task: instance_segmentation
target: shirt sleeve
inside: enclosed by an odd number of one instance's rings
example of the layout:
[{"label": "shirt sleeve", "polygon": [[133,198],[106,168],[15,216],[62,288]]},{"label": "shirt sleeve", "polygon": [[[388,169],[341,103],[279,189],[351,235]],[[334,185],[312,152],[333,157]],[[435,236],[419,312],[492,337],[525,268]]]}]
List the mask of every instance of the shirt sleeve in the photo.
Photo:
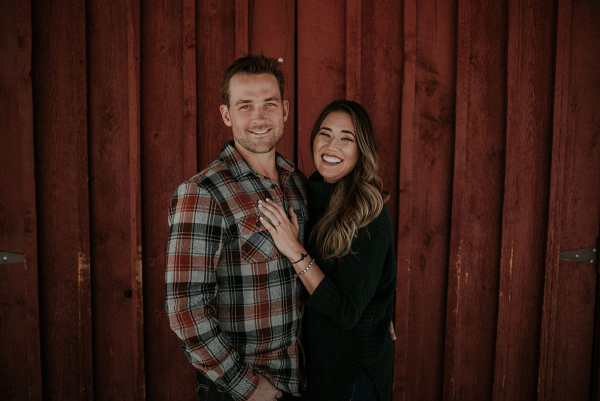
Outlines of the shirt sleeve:
[{"label": "shirt sleeve", "polygon": [[[365,309],[375,294],[386,268],[395,268],[395,264],[393,252],[393,237],[391,220],[385,205],[381,214],[366,227],[360,229],[357,236],[352,245],[353,253],[346,255],[336,268],[333,275],[324,277],[313,293],[308,299],[307,306],[319,311],[324,314],[342,330],[350,330],[356,326]],[[387,286],[395,286],[395,274],[386,274]]]},{"label": "shirt sleeve", "polygon": [[251,396],[258,384],[258,378],[248,364],[244,363],[239,354],[234,350],[227,334],[220,327],[216,312],[217,281],[216,270],[226,234],[226,225],[219,206],[207,191],[194,182],[186,182],[179,187],[173,196],[169,210],[169,222],[170,230],[167,249],[166,284],[166,310],[172,329],[183,342],[183,349],[189,361],[200,371],[236,400],[245,400]]}]

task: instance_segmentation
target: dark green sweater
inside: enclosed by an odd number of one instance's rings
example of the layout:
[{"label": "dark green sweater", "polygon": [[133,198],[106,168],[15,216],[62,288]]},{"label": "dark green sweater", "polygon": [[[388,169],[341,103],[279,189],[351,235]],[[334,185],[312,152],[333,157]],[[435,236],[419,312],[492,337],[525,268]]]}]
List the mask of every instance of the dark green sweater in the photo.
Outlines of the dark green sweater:
[{"label": "dark green sweater", "polygon": [[[394,295],[396,283],[396,267],[391,220],[386,205],[380,215],[368,225],[360,230],[352,245],[354,254],[346,255],[339,263],[336,259],[324,260],[318,256],[314,239],[309,241],[307,250],[325,274],[324,278],[306,303],[307,389],[302,400],[345,400],[355,379],[362,369],[366,369],[375,384],[381,401],[391,400],[394,348],[388,332],[392,316]],[[319,220],[326,209],[335,185],[326,183],[316,172],[309,181],[310,226]]]}]

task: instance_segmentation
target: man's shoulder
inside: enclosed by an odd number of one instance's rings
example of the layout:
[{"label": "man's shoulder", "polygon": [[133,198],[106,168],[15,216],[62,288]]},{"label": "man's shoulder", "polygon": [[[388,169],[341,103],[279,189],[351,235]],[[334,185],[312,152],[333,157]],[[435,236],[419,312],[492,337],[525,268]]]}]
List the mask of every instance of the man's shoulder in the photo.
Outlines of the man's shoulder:
[{"label": "man's shoulder", "polygon": [[221,159],[217,159],[195,175],[184,182],[184,184],[195,184],[201,187],[212,187],[222,185],[226,182],[231,179],[232,175],[230,171],[226,166]]}]

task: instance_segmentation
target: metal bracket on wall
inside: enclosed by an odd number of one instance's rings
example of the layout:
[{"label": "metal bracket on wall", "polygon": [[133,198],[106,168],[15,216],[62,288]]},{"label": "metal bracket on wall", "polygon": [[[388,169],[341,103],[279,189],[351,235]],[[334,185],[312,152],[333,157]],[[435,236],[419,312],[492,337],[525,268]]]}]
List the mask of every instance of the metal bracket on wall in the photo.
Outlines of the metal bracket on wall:
[{"label": "metal bracket on wall", "polygon": [[598,246],[574,250],[560,252],[560,256],[559,259],[569,261],[581,263],[588,263],[596,265],[598,273],[600,274],[599,251],[600,247]]},{"label": "metal bracket on wall", "polygon": [[23,254],[13,253],[2,251],[0,251],[0,265],[4,265],[15,264],[23,263],[25,259]]}]

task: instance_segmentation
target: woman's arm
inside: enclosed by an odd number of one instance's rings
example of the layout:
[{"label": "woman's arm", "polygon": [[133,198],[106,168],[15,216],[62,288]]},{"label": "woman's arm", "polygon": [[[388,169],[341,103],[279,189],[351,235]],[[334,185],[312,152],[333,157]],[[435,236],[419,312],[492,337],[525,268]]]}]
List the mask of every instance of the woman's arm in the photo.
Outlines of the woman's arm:
[{"label": "woman's arm", "polygon": [[[389,264],[395,267],[393,259],[392,230],[391,221],[385,206],[381,215],[368,226],[359,230],[359,235],[353,243],[353,250],[357,253],[346,255],[333,276],[325,276],[315,262],[300,278],[311,295],[307,305],[326,315],[342,329],[349,329],[355,326],[369,302],[374,296],[385,267]],[[272,225],[264,219],[265,225],[271,234],[279,250],[293,262],[297,262],[308,252],[297,241],[298,224],[295,215],[290,210],[291,222],[287,217],[280,206],[272,202],[263,202],[261,209]],[[298,274],[309,264],[313,257],[307,256],[300,262],[292,264]],[[395,274],[390,274],[389,286],[395,287]]]}]

